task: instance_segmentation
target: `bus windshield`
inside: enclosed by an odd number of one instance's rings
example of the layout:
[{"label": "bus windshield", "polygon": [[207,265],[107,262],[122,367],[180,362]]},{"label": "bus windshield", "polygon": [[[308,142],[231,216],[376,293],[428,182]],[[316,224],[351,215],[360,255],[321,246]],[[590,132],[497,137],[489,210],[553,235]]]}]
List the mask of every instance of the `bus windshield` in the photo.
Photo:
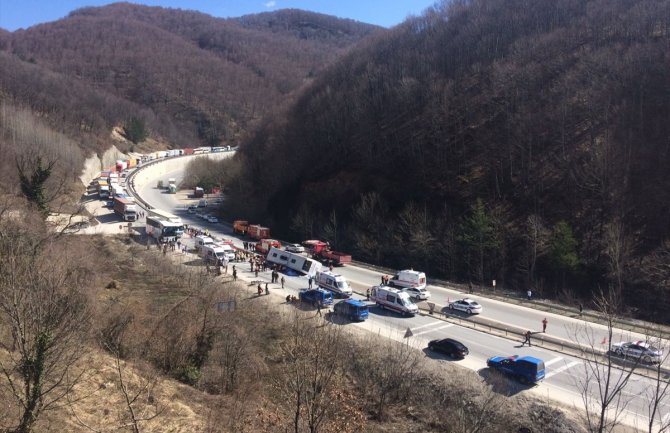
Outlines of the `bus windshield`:
[{"label": "bus windshield", "polygon": [[181,225],[176,227],[164,227],[163,232],[164,236],[179,236],[184,233],[183,232]]}]

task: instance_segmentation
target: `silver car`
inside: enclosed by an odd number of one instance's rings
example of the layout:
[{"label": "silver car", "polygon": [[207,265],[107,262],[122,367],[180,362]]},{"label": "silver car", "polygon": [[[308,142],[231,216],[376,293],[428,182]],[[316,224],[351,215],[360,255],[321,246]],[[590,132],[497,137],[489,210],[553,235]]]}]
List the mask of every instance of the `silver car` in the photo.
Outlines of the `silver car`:
[{"label": "silver car", "polygon": [[304,253],[305,251],[304,247],[302,245],[298,244],[287,244],[285,248],[286,251],[296,253]]},{"label": "silver car", "polygon": [[465,299],[454,301],[449,304],[450,310],[457,310],[465,312],[468,314],[480,314],[483,310],[482,306],[472,299],[466,298]]},{"label": "silver car", "polygon": [[407,288],[402,289],[402,291],[407,293],[413,298],[420,300],[427,300],[431,297],[431,293],[427,290],[425,288],[409,287]]},{"label": "silver car", "polygon": [[629,358],[635,361],[639,361],[650,364],[655,363],[660,363],[662,360],[663,351],[644,341],[636,341],[634,342],[622,342],[613,344],[612,349],[613,352],[620,357]]}]

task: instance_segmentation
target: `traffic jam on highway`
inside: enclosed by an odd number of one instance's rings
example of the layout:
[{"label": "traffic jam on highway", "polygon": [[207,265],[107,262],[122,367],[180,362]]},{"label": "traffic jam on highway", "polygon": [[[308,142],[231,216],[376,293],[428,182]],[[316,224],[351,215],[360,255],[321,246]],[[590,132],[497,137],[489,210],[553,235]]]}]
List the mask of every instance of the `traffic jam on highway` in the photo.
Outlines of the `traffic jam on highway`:
[{"label": "traffic jam on highway", "polygon": [[[131,180],[138,168],[153,160],[177,156],[231,150],[223,148],[201,148],[192,150],[170,151],[132,160],[118,160],[116,166],[102,172],[92,183],[100,199],[106,202],[120,220],[140,229],[140,216],[144,215],[146,236],[160,246],[178,244],[180,249],[199,255],[205,267],[219,273],[228,273],[230,265],[235,279],[243,278],[260,294],[269,294],[269,284],[290,303],[297,301],[321,314],[322,308],[330,313],[325,315],[340,324],[351,323],[373,332],[384,329],[392,339],[419,341],[432,357],[446,356],[453,360],[467,360],[473,352],[477,354],[476,362],[463,361],[466,367],[478,370],[485,366],[492,372],[498,372],[528,386],[552,379],[552,385],[576,396],[575,384],[585,372],[584,362],[579,355],[568,355],[553,345],[551,350],[544,343],[551,340],[565,342],[565,348],[575,341],[576,327],[586,325],[580,313],[578,318],[544,312],[523,306],[514,306],[492,299],[477,299],[461,290],[427,284],[426,273],[409,268],[387,274],[355,265],[351,255],[332,249],[329,243],[319,240],[306,240],[300,243],[285,243],[271,238],[271,228],[241,220],[223,225],[213,209],[223,201],[219,193],[196,187],[189,193],[187,202],[176,198],[180,174],[176,172],[164,179],[156,179],[153,185],[135,185]],[[618,343],[611,342],[609,355],[638,364],[652,365],[662,363],[664,351],[642,336],[621,331],[614,336],[623,339]],[[511,321],[515,326],[509,329],[502,325]]]}]

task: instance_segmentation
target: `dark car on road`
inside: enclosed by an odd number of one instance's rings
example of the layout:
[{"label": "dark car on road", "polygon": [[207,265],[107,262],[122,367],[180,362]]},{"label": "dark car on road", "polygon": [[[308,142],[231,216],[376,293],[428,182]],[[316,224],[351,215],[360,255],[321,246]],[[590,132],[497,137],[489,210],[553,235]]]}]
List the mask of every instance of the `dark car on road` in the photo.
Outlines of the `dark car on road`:
[{"label": "dark car on road", "polygon": [[429,342],[428,347],[432,351],[442,353],[451,357],[455,359],[462,359],[470,353],[467,347],[458,341],[450,338],[445,338],[447,339],[433,340]]}]

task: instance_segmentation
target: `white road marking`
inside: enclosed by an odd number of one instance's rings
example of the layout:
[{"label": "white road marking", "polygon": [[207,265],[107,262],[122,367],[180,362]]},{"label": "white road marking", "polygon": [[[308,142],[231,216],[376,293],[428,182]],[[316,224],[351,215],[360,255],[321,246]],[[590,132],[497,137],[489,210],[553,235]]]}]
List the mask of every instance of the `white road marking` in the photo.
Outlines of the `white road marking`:
[{"label": "white road marking", "polygon": [[439,320],[435,320],[435,321],[424,325],[418,326],[414,328],[411,328],[412,332],[413,332],[420,329],[437,325],[444,323],[444,322]]},{"label": "white road marking", "polygon": [[578,361],[574,361],[561,367],[546,374],[545,375],[545,379],[547,379],[568,369],[575,366],[580,364],[580,362]]},{"label": "white road marking", "polygon": [[549,361],[545,362],[545,367],[546,367],[560,361],[564,359],[563,357],[557,357],[555,358],[554,358]]},{"label": "white road marking", "polygon": [[423,334],[428,333],[439,330],[444,329],[455,325],[451,324],[445,324],[445,325],[435,328],[420,332],[417,333],[412,331],[414,336],[422,335]]}]

